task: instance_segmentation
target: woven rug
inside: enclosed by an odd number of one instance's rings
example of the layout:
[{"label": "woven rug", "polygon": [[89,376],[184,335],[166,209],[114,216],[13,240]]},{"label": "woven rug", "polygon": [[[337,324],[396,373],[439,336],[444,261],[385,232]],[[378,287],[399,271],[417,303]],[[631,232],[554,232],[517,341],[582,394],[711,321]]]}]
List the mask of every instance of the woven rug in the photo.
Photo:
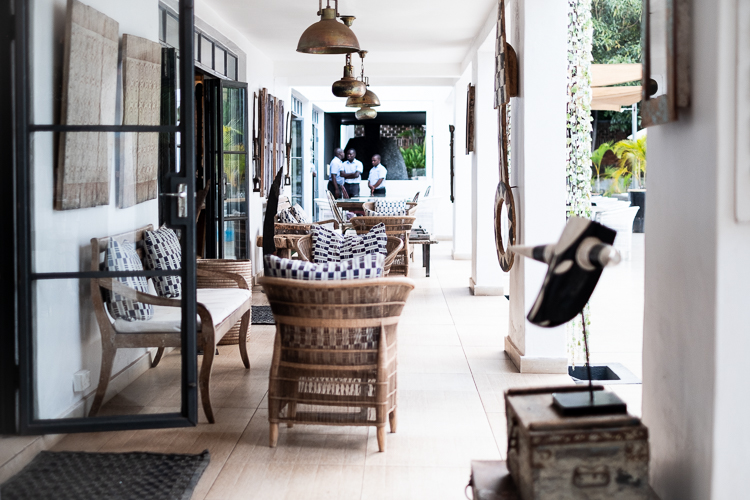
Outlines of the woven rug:
[{"label": "woven rug", "polygon": [[168,500],[189,500],[198,481],[210,461],[210,453],[206,450],[198,455],[160,454],[143,452],[121,453],[54,452],[42,451],[22,471],[0,486],[0,499],[5,500]]},{"label": "woven rug", "polygon": [[270,306],[252,306],[252,325],[274,325],[275,321]]}]

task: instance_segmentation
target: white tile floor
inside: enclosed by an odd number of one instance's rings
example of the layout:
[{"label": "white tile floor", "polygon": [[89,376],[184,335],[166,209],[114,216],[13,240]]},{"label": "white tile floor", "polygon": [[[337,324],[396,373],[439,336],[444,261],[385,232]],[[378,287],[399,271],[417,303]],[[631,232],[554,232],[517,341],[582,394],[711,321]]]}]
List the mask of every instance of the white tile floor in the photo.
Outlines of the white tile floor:
[{"label": "white tile floor", "polygon": [[[374,429],[298,426],[288,430],[282,425],[277,449],[269,449],[266,393],[274,326],[252,326],[249,348],[252,370],[243,370],[236,346],[221,347],[213,372],[212,385],[216,424],[202,423],[195,428],[168,430],[69,435],[54,448],[60,450],[115,451],[138,450],[194,454],[208,448],[212,459],[197,488],[193,499],[316,498],[335,499],[462,499],[472,459],[501,459],[506,449],[505,414],[503,392],[506,388],[571,383],[569,376],[518,374],[502,349],[508,322],[508,301],[503,297],[472,297],[467,286],[470,262],[450,260],[448,241],[433,247],[432,277],[427,279],[418,264],[413,267],[417,286],[404,311],[399,328],[399,432],[387,435],[387,451],[379,454]],[[595,330],[593,349],[597,361],[621,361],[640,376],[640,345],[642,317],[642,239],[637,239],[632,261],[615,271],[607,271],[592,302]],[[153,412],[178,405],[174,390],[154,390],[177,366],[177,355],[170,355],[159,366],[145,374],[109,404],[110,411]],[[640,385],[617,388],[635,411],[640,412]],[[264,296],[256,292],[254,301],[261,302]]]}]

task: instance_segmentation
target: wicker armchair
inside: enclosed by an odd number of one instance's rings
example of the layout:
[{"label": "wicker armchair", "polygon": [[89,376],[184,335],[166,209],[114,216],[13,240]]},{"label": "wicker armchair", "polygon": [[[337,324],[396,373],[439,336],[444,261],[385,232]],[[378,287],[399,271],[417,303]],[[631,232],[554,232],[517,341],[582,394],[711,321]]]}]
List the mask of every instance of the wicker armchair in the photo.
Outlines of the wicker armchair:
[{"label": "wicker armchair", "polygon": [[399,251],[390,269],[392,273],[409,276],[409,257],[408,253],[409,245],[409,234],[416,218],[412,216],[379,216],[377,217],[355,217],[350,221],[358,234],[365,234],[373,227],[381,222],[385,224],[387,235],[398,237],[404,244],[403,248]]},{"label": "wicker armchair", "polygon": [[[414,202],[406,202],[407,207],[407,216],[411,217],[416,215],[418,203]],[[366,210],[375,211],[375,202],[364,202],[363,205],[363,209]]]},{"label": "wicker armchair", "polygon": [[[388,275],[391,267],[397,255],[403,247],[403,243],[400,238],[393,236],[388,236],[387,241],[387,251],[384,266],[384,276]],[[313,247],[312,234],[302,237],[297,243],[297,249],[300,260],[313,262]]]},{"label": "wicker armchair", "polygon": [[286,422],[289,428],[295,423],[321,425],[376,426],[379,451],[385,451],[385,426],[388,419],[392,433],[397,429],[397,324],[406,301],[414,285],[411,280],[402,278],[337,281],[305,281],[264,277],[259,280],[270,303],[276,322],[276,334],[269,380],[268,402],[269,406],[270,446],[276,447],[280,422]]}]

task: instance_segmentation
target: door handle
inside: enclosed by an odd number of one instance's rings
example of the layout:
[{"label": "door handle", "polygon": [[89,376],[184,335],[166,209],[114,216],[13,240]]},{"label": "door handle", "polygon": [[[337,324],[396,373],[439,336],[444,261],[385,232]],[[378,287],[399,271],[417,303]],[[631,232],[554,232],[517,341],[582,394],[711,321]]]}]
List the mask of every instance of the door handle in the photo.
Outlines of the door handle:
[{"label": "door handle", "polygon": [[181,183],[177,185],[178,191],[177,193],[162,193],[162,196],[169,197],[176,197],[178,204],[178,218],[187,218],[188,214],[187,205],[187,191],[188,191],[186,183]]}]

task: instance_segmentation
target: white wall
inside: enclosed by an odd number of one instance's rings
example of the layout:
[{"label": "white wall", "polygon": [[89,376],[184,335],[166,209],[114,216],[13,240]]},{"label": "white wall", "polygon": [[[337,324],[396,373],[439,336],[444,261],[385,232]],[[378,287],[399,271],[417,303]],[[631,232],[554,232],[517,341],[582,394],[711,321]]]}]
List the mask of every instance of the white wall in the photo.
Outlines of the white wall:
[{"label": "white wall", "polygon": [[[73,392],[73,374],[83,368],[91,371],[92,386],[87,392],[95,390],[98,379],[101,354],[100,334],[93,315],[88,281],[64,280],[37,281],[34,286],[35,338],[38,418],[57,418],[75,410],[83,395]],[[53,211],[53,170],[55,165],[53,133],[38,133],[34,135],[32,175],[33,203],[33,271],[38,272],[88,271],[90,267],[90,239],[120,233],[149,224],[158,224],[158,207],[155,199],[126,209],[117,209],[115,193],[114,151],[109,161],[110,175],[110,202],[108,206],[66,211]],[[32,67],[33,123],[51,123],[59,114],[59,87],[62,71],[62,50],[60,42],[64,37],[66,0],[37,0],[32,11],[33,28],[31,41]],[[121,35],[127,33],[158,41],[158,0],[136,0],[127,3],[102,0],[86,0],[87,4],[118,21]],[[144,354],[144,348],[119,351],[113,370],[115,374]]]},{"label": "white wall", "polygon": [[466,134],[467,88],[471,81],[473,68],[470,64],[454,87],[454,122],[455,127],[454,152],[454,169],[455,173],[454,186],[455,200],[453,204],[453,244],[452,255],[454,259],[465,260],[470,260],[472,253],[471,211],[472,195],[471,187],[472,183],[471,173],[472,169],[472,153],[466,153]]},{"label": "white wall", "polygon": [[[750,69],[747,57],[737,60],[737,22],[746,23],[748,0],[694,0],[693,21],[692,108],[681,111],[679,122],[649,128],[649,172],[646,252],[643,381],[643,417],[650,430],[652,484],[663,500],[724,499],[747,497],[746,465],[750,462],[750,431],[746,425],[750,406],[745,368],[750,347],[750,327],[746,316],[750,306],[750,263],[747,259],[750,242],[750,225],[737,223],[734,218],[735,159],[746,165],[747,157],[734,158],[736,143],[747,154],[749,138],[736,136],[735,119],[738,93],[748,91],[737,87],[734,78]],[[743,7],[744,16],[737,13],[737,3]]]}]

